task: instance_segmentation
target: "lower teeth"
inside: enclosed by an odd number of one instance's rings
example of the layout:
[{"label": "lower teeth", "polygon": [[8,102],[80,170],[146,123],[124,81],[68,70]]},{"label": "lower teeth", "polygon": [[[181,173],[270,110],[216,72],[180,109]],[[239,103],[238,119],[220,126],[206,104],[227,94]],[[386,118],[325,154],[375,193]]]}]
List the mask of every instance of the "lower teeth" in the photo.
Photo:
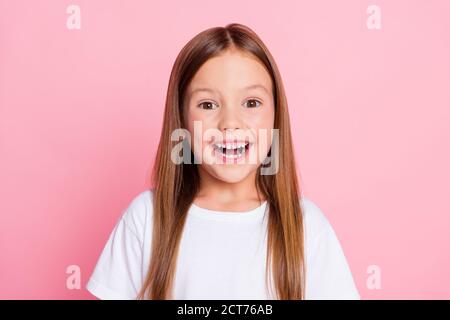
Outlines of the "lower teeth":
[{"label": "lower teeth", "polygon": [[[219,149],[219,152],[227,158],[234,159],[241,157],[244,153],[245,149],[245,147],[243,147],[239,148],[230,150],[225,150],[227,151],[223,152],[224,151]],[[236,153],[234,153],[234,150],[236,150]]]}]

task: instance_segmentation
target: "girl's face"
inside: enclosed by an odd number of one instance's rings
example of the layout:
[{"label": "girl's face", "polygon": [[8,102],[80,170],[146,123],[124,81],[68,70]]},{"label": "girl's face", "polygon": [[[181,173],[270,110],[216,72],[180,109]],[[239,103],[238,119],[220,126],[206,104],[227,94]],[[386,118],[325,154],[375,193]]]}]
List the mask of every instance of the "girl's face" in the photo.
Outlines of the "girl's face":
[{"label": "girl's face", "polygon": [[215,178],[228,183],[236,183],[246,178],[257,169],[269,151],[272,141],[271,135],[274,124],[274,102],[272,82],[269,74],[261,62],[250,54],[237,50],[228,50],[223,53],[206,61],[197,72],[188,86],[184,103],[184,123],[192,138],[191,145],[196,161],[200,162],[200,171],[205,171]]}]

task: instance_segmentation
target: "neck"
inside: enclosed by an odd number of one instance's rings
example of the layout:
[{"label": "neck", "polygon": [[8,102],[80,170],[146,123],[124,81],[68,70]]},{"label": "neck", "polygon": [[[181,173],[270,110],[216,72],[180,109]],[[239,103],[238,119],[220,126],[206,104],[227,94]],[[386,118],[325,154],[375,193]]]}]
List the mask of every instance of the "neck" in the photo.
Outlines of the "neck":
[{"label": "neck", "polygon": [[241,181],[234,183],[229,183],[221,180],[213,176],[199,166],[200,188],[197,197],[214,199],[219,203],[224,203],[224,204],[237,202],[254,201],[262,202],[266,198],[256,189],[256,180],[257,170],[254,171]]}]

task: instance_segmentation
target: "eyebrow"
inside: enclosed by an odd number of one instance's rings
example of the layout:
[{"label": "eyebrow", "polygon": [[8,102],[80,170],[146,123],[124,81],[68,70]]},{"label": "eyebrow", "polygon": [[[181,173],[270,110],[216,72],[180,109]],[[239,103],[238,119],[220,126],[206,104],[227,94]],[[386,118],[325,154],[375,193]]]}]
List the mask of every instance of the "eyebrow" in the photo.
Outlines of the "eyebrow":
[{"label": "eyebrow", "polygon": [[252,89],[261,89],[265,91],[266,91],[266,93],[270,94],[269,90],[264,86],[260,84],[253,84],[255,85],[251,85],[244,88],[245,89],[247,90]]},{"label": "eyebrow", "polygon": [[[270,93],[266,87],[260,84],[253,84],[255,85],[250,85],[241,89],[242,90],[261,89],[265,91],[266,93],[270,94]],[[195,88],[197,89],[192,90],[191,95],[195,94],[194,93],[203,91],[208,92],[215,93],[216,91],[216,90],[209,88]]]}]

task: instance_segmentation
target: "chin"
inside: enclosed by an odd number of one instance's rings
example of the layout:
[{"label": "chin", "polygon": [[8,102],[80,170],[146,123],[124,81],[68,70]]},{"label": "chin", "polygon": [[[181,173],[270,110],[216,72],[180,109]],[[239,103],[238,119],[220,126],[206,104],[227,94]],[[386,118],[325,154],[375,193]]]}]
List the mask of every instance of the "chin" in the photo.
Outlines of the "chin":
[{"label": "chin", "polygon": [[238,183],[244,180],[257,169],[251,166],[243,165],[214,165],[206,170],[210,175],[211,175],[217,179],[224,182],[229,183]]}]

